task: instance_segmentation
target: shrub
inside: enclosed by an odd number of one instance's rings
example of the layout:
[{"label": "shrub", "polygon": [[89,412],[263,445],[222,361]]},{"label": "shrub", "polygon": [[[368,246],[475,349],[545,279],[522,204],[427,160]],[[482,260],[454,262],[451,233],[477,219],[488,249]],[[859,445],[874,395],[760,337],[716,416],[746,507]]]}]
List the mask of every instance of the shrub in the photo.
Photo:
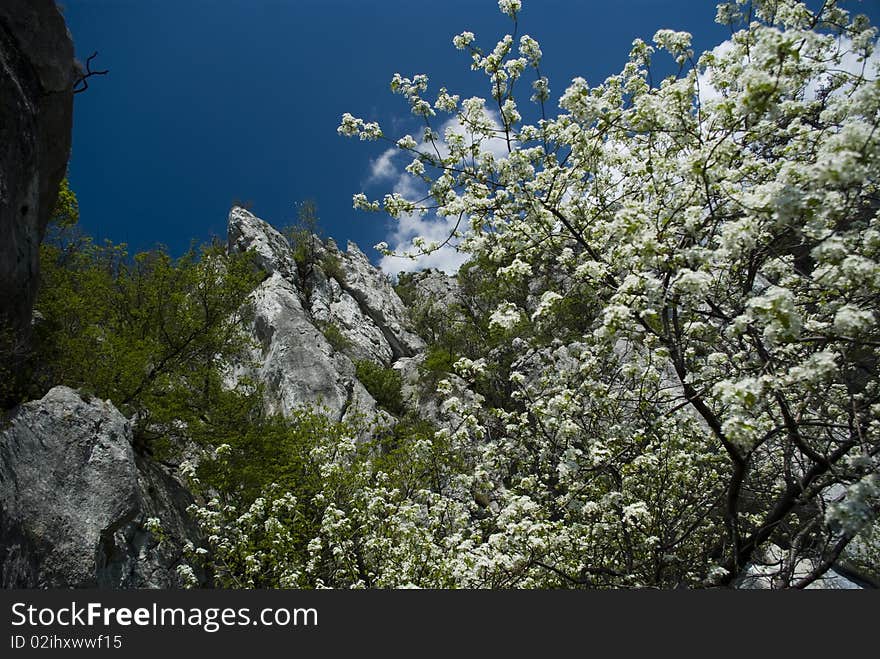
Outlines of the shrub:
[{"label": "shrub", "polygon": [[359,380],[382,408],[396,416],[401,416],[406,413],[406,407],[402,393],[402,379],[400,373],[392,368],[386,368],[368,360],[356,361],[356,375]]},{"label": "shrub", "polygon": [[140,448],[148,449],[152,441],[175,434],[209,416],[218,399],[237,394],[223,391],[220,367],[231,358],[243,358],[248,342],[243,323],[251,310],[244,303],[260,277],[247,255],[227,255],[221,245],[194,248],[178,259],[171,258],[162,248],[130,256],[122,245],[97,246],[89,238],[81,238],[65,245],[47,244],[42,246],[42,283],[34,308],[41,318],[35,329],[35,350],[45,381],[89,390],[101,398],[110,399],[125,415],[133,418]]},{"label": "shrub", "polygon": [[344,353],[351,348],[351,343],[350,341],[335,324],[328,322],[321,328],[324,336],[335,351]]},{"label": "shrub", "polygon": [[345,283],[345,273],[342,267],[340,259],[338,255],[328,252],[327,252],[320,258],[320,266],[326,276],[335,280],[340,283]]}]

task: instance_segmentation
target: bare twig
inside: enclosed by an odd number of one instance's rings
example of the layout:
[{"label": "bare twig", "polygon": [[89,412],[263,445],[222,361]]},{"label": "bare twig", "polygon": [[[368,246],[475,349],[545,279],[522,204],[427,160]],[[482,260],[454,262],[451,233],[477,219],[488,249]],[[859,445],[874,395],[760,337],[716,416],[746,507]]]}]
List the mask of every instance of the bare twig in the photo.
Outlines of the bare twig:
[{"label": "bare twig", "polygon": [[98,70],[92,71],[91,66],[92,60],[98,55],[98,51],[94,51],[87,59],[85,63],[85,71],[78,77],[73,86],[73,93],[76,94],[85,91],[88,87],[88,78],[97,75],[105,75],[109,73],[109,70]]}]

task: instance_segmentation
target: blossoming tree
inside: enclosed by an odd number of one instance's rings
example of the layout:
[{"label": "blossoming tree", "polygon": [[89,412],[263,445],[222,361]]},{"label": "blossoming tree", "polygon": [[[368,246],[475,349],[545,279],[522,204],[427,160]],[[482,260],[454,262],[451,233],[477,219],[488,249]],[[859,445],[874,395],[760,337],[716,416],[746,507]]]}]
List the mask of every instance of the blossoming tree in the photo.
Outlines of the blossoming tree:
[{"label": "blossoming tree", "polygon": [[[880,289],[880,101],[874,27],[830,0],[816,13],[797,0],[739,0],[718,6],[718,20],[732,26],[730,41],[710,52],[695,56],[688,33],[658,30],[651,44],[636,39],[623,70],[595,87],[576,77],[559,99],[559,114],[551,117],[549,81],[540,74],[541,48],[532,37],[506,35],[489,52],[468,31],[453,41],[488,78],[489,97],[462,99],[444,89],[429,97],[427,76],[394,77],[391,87],[424,122],[424,133],[392,140],[413,158],[407,170],[427,191],[421,200],[390,194],[380,201],[355,194],[354,207],[392,214],[431,213],[458,222],[451,238],[498,281],[529,290],[525,299],[498,299],[489,326],[519,357],[503,372],[514,392],[499,405],[485,406],[480,396],[448,396],[449,426],[436,437],[467,457],[467,467],[430,492],[410,493],[400,527],[383,506],[382,530],[399,540],[379,545],[436,563],[419,573],[413,560],[382,583],[434,585],[428,575],[445,574],[443,583],[472,586],[686,586],[734,584],[758,564],[772,586],[811,586],[854,545],[866,551],[880,502],[880,406],[878,304]],[[387,139],[379,125],[345,114],[338,132],[363,139]],[[492,359],[460,360],[461,374],[474,380],[499,374]],[[681,68],[678,74],[651,84],[652,59],[665,50]],[[573,302],[588,310],[576,332],[557,332],[562,311]],[[519,0],[500,0],[499,8],[517,24]],[[440,135],[434,125],[445,114],[458,126]],[[416,239],[415,253],[431,252],[440,245]],[[519,97],[529,75],[531,104]]]}]

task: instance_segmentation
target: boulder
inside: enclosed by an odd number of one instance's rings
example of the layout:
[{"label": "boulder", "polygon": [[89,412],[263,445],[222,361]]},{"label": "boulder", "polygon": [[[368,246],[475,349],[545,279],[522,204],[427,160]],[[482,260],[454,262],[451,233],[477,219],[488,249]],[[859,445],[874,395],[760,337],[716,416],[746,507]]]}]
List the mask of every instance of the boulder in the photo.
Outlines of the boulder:
[{"label": "boulder", "polygon": [[[17,407],[0,434],[0,586],[7,588],[168,588],[182,585],[175,569],[182,560],[182,546],[187,539],[199,540],[198,532],[185,510],[194,501],[189,493],[157,464],[136,457],[132,447],[132,430],[128,421],[110,402],[84,398],[74,390],[61,386],[52,389],[41,399]],[[158,519],[162,527],[161,538],[148,529],[150,517]],[[204,584],[205,574],[197,574]]]}]

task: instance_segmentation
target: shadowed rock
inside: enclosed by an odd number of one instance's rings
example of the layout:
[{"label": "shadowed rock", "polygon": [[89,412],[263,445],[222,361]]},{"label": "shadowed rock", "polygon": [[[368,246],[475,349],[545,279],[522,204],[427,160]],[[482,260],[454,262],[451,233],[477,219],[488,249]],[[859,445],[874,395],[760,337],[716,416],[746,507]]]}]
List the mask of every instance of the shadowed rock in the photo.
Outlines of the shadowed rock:
[{"label": "shadowed rock", "polygon": [[[156,465],[136,459],[132,446],[131,425],[111,403],[96,399],[87,401],[68,387],[54,387],[42,399],[19,406],[0,434],[0,586],[5,588],[100,587],[125,588],[166,588],[180,586],[176,568],[182,557],[182,544],[187,538],[198,539],[198,533],[184,510],[193,500],[183,487]],[[164,530],[162,540],[146,529],[147,518],[158,517]]]},{"label": "shadowed rock", "polygon": [[70,151],[73,102],[73,85],[77,75],[72,41],[63,19],[53,0],[3,0],[0,4],[0,149],[0,325],[8,325],[18,332],[28,327],[38,285],[39,245],[55,204],[59,184],[65,174]]}]

